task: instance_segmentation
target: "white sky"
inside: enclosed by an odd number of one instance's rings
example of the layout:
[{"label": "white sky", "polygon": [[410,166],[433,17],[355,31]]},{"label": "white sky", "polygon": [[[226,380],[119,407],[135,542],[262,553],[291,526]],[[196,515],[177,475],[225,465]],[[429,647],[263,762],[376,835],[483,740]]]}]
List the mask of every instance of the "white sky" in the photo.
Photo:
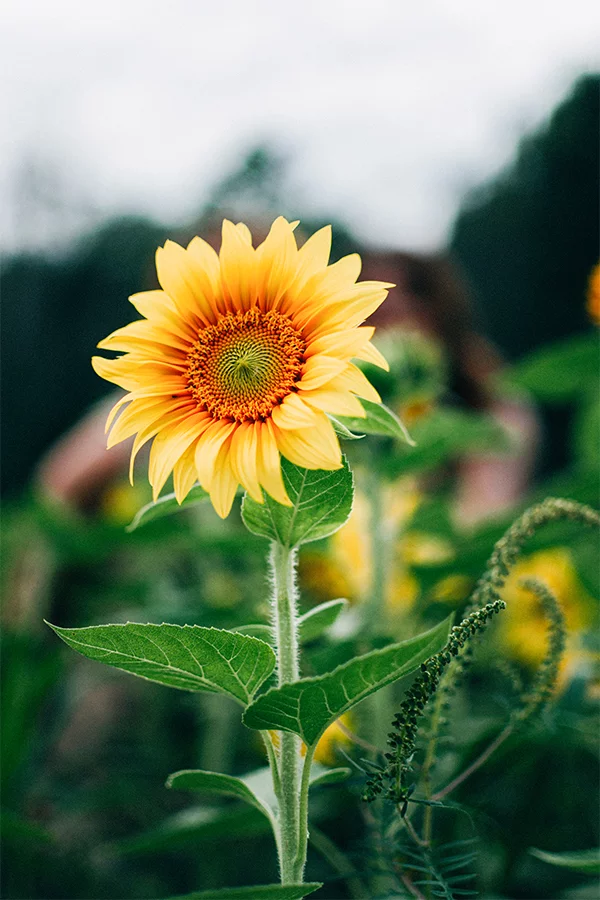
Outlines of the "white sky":
[{"label": "white sky", "polygon": [[[233,167],[247,150],[262,141],[272,141],[291,156],[289,184],[301,210],[340,216],[371,243],[425,250],[442,243],[465,190],[499,169],[513,154],[518,138],[545,118],[579,73],[600,67],[600,8],[591,0],[419,0],[300,0],[160,0],[4,0],[0,44],[5,91],[1,101],[0,172],[2,245],[48,243],[112,211],[145,212],[173,222],[192,216],[215,179]],[[54,174],[44,189],[48,204],[74,208],[35,217],[20,187],[25,163]]]}]

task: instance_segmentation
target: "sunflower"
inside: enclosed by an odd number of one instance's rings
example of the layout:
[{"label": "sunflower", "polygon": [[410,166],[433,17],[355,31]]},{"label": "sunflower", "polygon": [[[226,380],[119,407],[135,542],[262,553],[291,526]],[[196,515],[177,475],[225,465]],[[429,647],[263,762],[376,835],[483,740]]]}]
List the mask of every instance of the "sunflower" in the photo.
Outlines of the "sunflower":
[{"label": "sunflower", "polygon": [[359,325],[383,302],[391,285],[375,281],[358,283],[361,259],[354,253],[329,266],[331,228],[321,228],[298,249],[293,224],[280,217],[274,222],[264,242],[254,249],[248,227],[224,220],[220,254],[198,236],[185,249],[170,240],[156,254],[157,276],[162,289],[135,294],[129,299],[143,318],[115,331],[97,346],[125,353],[116,359],[92,358],[95,372],[128,392],[112,409],[107,422],[109,447],[134,435],[130,472],[140,448],[153,439],[149,460],[149,477],[155,500],[172,472],[176,499],[181,503],[197,480],[207,492],[219,516],[227,517],[239,484],[258,502],[263,502],[263,489],[280,504],[290,504],[281,473],[280,454],[302,468],[332,470],[341,467],[341,447],[328,415],[365,416],[359,397],[380,403],[379,395],[351,359],[356,358],[387,368],[385,359],[370,342],[375,328]]}]

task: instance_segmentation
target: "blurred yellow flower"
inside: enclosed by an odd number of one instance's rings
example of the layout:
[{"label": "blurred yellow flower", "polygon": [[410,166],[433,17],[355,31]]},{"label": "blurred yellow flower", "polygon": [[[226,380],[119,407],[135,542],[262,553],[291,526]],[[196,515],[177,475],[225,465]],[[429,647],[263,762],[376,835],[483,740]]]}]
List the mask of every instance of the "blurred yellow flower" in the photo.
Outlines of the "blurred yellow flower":
[{"label": "blurred yellow flower", "polygon": [[[357,491],[351,516],[343,527],[333,535],[331,543],[332,563],[344,573],[350,584],[350,589],[346,595],[351,599],[363,599],[368,596],[372,582],[371,506],[365,494]],[[404,526],[412,517],[421,499],[414,480],[409,478],[387,486],[382,503],[384,514],[382,529],[390,539],[395,552],[391,564],[394,568],[390,582],[388,602],[393,608],[398,608],[398,598],[405,597],[409,606],[415,595],[415,584],[401,565],[396,538]],[[404,571],[398,571],[399,565]]]},{"label": "blurred yellow flower", "polygon": [[100,510],[103,518],[108,522],[117,526],[122,526],[130,523],[140,508],[150,501],[148,494],[149,489],[148,485],[142,486],[136,486],[133,490],[130,484],[125,480],[110,484],[102,495],[100,502]]},{"label": "blurred yellow flower", "polygon": [[[350,714],[345,713],[327,728],[319,740],[315,749],[314,760],[325,765],[334,765],[338,760],[338,749],[344,749],[352,746],[352,739],[339,724],[350,730],[352,720]],[[280,744],[280,734],[276,731],[269,731],[273,746],[278,752]],[[306,745],[302,743],[302,755],[306,756]]]},{"label": "blurred yellow flower", "polygon": [[587,311],[592,321],[596,324],[600,324],[600,263],[595,266],[590,275],[588,283],[587,302]]},{"label": "blurred yellow flower", "polygon": [[408,564],[417,565],[437,564],[450,561],[455,555],[455,551],[451,543],[438,536],[422,532],[412,531],[407,533],[403,539],[403,558]]},{"label": "blurred yellow flower", "polygon": [[330,725],[325,731],[316,746],[314,760],[325,765],[335,765],[339,760],[339,750],[351,748],[352,740],[350,736],[340,727],[340,723],[347,729],[351,729],[351,717],[346,713],[341,716],[338,720]]},{"label": "blurred yellow flower", "polygon": [[474,585],[474,579],[464,574],[454,574],[441,579],[433,588],[432,595],[435,601],[445,603],[457,604],[466,600],[470,593]]},{"label": "blurred yellow flower", "polygon": [[135,434],[130,469],[140,448],[152,439],[148,474],[155,500],[172,472],[177,501],[183,501],[197,479],[208,493],[219,516],[226,517],[240,483],[257,502],[263,503],[262,487],[279,503],[290,503],[281,475],[280,454],[303,468],[332,470],[342,466],[339,442],[328,415],[365,416],[358,397],[380,402],[379,395],[351,358],[388,368],[382,355],[371,343],[374,327],[358,327],[383,301],[392,285],[376,281],[357,283],[361,260],[355,253],[330,266],[331,228],[322,228],[298,249],[294,235],[295,224],[278,217],[264,242],[254,249],[249,228],[224,220],[220,253],[196,236],[185,249],[170,240],[156,252],[156,266],[161,289],[137,294],[129,299],[144,318],[117,330],[97,346],[125,354],[115,359],[92,358],[96,373],[128,391],[108,415],[109,447]]},{"label": "blurred yellow flower", "polygon": [[501,593],[508,606],[498,619],[499,639],[504,645],[510,657],[532,667],[538,665],[544,657],[547,649],[548,626],[539,601],[533,593],[520,586],[519,581],[524,578],[537,578],[551,590],[564,611],[567,630],[567,645],[563,666],[563,670],[569,661],[571,666],[580,643],[580,635],[591,622],[591,599],[579,581],[569,552],[564,546],[538,552],[518,562],[509,576]]}]

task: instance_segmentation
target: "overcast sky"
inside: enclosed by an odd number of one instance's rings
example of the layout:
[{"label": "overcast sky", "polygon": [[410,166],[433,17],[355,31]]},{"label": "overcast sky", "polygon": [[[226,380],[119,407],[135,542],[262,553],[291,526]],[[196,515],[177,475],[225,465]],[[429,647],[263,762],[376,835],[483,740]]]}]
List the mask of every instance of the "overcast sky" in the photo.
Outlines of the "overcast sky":
[{"label": "overcast sky", "polygon": [[[55,226],[27,220],[33,216],[22,186],[27,166],[42,171],[47,204],[72,206],[71,231],[90,217],[121,211],[149,213],[175,223],[193,214],[213,182],[259,142],[272,141],[290,155],[289,186],[301,209],[341,217],[371,243],[426,250],[442,243],[465,190],[499,169],[513,154],[519,137],[540,123],[582,72],[599,69],[600,15],[593,0],[503,0],[499,2],[476,0],[304,0],[294,3],[281,0],[121,0],[4,0],[0,43],[5,89],[1,102],[0,172],[2,245],[48,241]],[[55,225],[58,232],[70,225],[64,213]]]}]

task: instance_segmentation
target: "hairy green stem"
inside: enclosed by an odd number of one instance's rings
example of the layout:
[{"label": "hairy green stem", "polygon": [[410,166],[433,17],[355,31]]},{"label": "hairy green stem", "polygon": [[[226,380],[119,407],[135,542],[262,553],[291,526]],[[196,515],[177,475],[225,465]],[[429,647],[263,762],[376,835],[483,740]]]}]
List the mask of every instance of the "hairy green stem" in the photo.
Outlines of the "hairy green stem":
[{"label": "hairy green stem", "polygon": [[364,615],[364,628],[366,633],[376,633],[382,630],[385,616],[386,585],[389,565],[388,552],[388,537],[384,525],[384,519],[383,484],[378,476],[378,472],[372,472],[368,482],[368,491],[370,511],[370,530],[372,572],[369,596],[363,607]]},{"label": "hairy green stem", "polygon": [[308,830],[308,801],[310,781],[310,774],[315,746],[307,748],[303,767],[300,791],[299,822],[298,841],[296,857],[296,865],[300,872],[303,872],[307,854]]},{"label": "hairy green stem", "polygon": [[[279,735],[279,767],[278,778],[273,781],[278,792],[279,812],[278,823],[279,837],[278,844],[281,880],[282,884],[301,883],[306,857],[307,827],[301,821],[301,787],[300,783],[301,741],[296,735],[282,731]],[[275,543],[272,546],[271,561],[274,591],[273,611],[279,686],[299,679],[299,649],[295,575],[296,551]]]}]

